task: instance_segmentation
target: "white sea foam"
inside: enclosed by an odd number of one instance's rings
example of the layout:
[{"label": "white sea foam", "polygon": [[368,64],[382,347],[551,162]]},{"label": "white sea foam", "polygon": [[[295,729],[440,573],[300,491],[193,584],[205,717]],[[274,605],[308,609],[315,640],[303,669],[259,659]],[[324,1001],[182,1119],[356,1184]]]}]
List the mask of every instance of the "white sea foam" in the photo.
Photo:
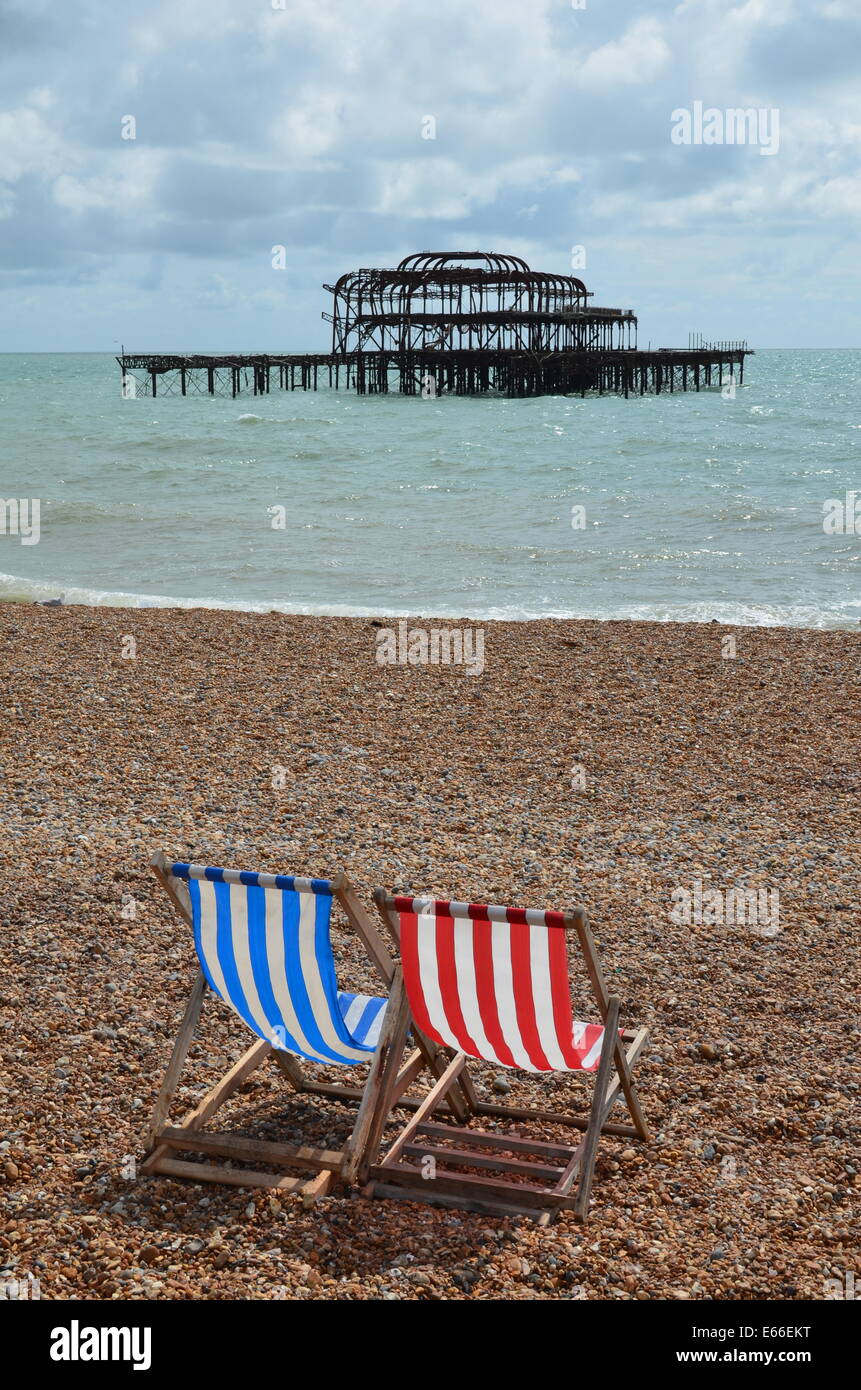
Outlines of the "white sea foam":
[{"label": "white sea foam", "polygon": [[493,621],[576,620],[710,623],[715,621],[725,625],[825,629],[855,629],[861,619],[861,600],[849,601],[829,609],[819,609],[812,605],[773,606],[718,602],[667,604],[579,605],[570,609],[526,607],[522,605],[469,604],[441,609],[430,606],[407,609],[384,603],[377,607],[342,603],[314,604],[285,602],[277,599],[245,602],[208,597],[170,596],[90,589],[56,582],[38,582],[0,572],[0,602],[42,603],[63,596],[63,603],[97,607],[176,609],[200,609],[339,617],[418,617]]}]

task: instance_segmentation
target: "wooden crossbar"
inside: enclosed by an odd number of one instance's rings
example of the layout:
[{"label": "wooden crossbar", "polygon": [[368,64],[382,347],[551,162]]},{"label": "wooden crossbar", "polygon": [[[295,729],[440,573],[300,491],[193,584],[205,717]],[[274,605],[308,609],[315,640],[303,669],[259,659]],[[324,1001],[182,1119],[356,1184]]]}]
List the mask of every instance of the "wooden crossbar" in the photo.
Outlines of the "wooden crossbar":
[{"label": "wooden crossbar", "polygon": [[184,1128],[167,1126],[159,1134],[159,1143],[175,1150],[192,1150],[246,1162],[264,1160],[278,1165],[337,1169],[341,1156],[340,1151],[301,1146],[294,1146],[227,1133],[188,1131]]},{"label": "wooden crossbar", "polygon": [[548,1158],[555,1157],[567,1160],[570,1154],[570,1146],[555,1144],[541,1140],[536,1140],[523,1136],[513,1136],[485,1130],[475,1130],[431,1122],[422,1122],[418,1130],[434,1137],[450,1137],[460,1142],[469,1141],[480,1146],[520,1152],[534,1153]]},{"label": "wooden crossbar", "polygon": [[[513,1119],[525,1122],[534,1121],[586,1130],[589,1123],[589,1116],[569,1115],[544,1109],[534,1109],[519,1107],[509,1107],[482,1102],[476,1106],[476,1114],[497,1118]],[[602,1132],[618,1137],[635,1138],[640,1137],[635,1127],[621,1123],[607,1123]]]},{"label": "wooden crossbar", "polygon": [[554,1189],[547,1184],[533,1185],[525,1181],[515,1183],[476,1174],[470,1175],[450,1174],[438,1171],[434,1177],[426,1178],[421,1167],[398,1160],[390,1164],[379,1165],[386,1182],[402,1176],[409,1180],[409,1191],[404,1190],[401,1195],[408,1200],[424,1200],[416,1196],[417,1191],[427,1190],[427,1194],[438,1192],[454,1195],[471,1192],[476,1195],[481,1194],[485,1197],[494,1197],[521,1205],[540,1208],[547,1207],[555,1196]]},{"label": "wooden crossbar", "polygon": [[473,1150],[449,1148],[412,1141],[404,1145],[403,1152],[415,1157],[432,1158],[436,1164],[442,1163],[456,1166],[484,1168],[518,1174],[538,1179],[557,1180],[562,1171],[561,1167],[520,1159],[508,1159],[495,1154]]},{"label": "wooden crossbar", "polygon": [[[527,1218],[542,1226],[547,1224],[549,1213],[537,1211],[534,1207],[519,1204],[502,1196],[489,1204],[486,1197],[471,1197],[464,1188],[454,1193],[442,1192],[436,1184],[424,1183],[425,1188],[434,1187],[434,1191],[426,1191],[420,1196],[410,1187],[395,1182],[375,1181],[364,1188],[365,1195],[379,1199],[402,1201],[423,1201],[432,1206],[453,1210],[473,1212],[511,1218]],[[511,1194],[516,1193],[516,1188],[511,1184],[506,1190]]]},{"label": "wooden crossbar", "polygon": [[314,1179],[298,1176],[289,1176],[248,1169],[233,1169],[226,1167],[175,1159],[161,1158],[153,1171],[168,1176],[188,1178],[198,1182],[207,1181],[243,1187],[265,1187],[312,1197],[320,1196],[329,1190],[335,1176],[330,1170],[324,1170]]}]

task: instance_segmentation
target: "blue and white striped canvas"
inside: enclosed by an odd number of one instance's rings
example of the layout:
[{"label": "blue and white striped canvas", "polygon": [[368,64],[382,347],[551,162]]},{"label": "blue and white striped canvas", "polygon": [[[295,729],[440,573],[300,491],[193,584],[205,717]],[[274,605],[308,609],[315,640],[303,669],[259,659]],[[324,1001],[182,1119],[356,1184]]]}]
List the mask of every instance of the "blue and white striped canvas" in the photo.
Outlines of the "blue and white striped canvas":
[{"label": "blue and white striped canvas", "polygon": [[209,984],[258,1036],[282,1049],[316,1062],[350,1064],[367,1061],[377,1044],[387,1000],[338,991],[329,931],[333,888],[329,881],[174,863],[173,876],[187,880],[192,906],[196,950]]}]

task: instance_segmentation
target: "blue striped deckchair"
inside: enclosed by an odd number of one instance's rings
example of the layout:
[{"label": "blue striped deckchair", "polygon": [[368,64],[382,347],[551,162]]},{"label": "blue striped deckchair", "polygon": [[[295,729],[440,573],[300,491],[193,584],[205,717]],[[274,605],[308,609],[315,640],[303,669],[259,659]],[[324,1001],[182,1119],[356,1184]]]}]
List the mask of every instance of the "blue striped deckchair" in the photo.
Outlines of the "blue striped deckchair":
[{"label": "blue striped deckchair", "polygon": [[[446,1063],[434,1046],[422,1038],[402,1073],[389,1074],[386,1041],[386,998],[346,992],[338,988],[330,934],[331,907],[337,900],[360,937],[387,991],[397,972],[382,938],[343,873],[331,879],[302,878],[172,862],[159,852],[150,864],[182,916],[192,925],[200,969],[147,1131],[147,1155],[141,1172],[300,1191],[307,1200],[326,1191],[339,1176],[348,1181],[366,1166],[365,1149],[375,1123],[381,1085],[397,1104],[425,1065],[439,1075]],[[229,1096],[270,1056],[296,1090],[360,1103],[352,1135],[342,1151],[297,1147],[230,1134],[204,1132],[204,1125]],[[167,1123],[168,1112],[208,990],[230,1007],[258,1039],[177,1127]],[[364,1088],[308,1080],[298,1059],[327,1067],[372,1063]],[[175,1157],[176,1151],[209,1155],[247,1164],[263,1160],[277,1168],[305,1169],[303,1176],[246,1168],[232,1168]]]}]

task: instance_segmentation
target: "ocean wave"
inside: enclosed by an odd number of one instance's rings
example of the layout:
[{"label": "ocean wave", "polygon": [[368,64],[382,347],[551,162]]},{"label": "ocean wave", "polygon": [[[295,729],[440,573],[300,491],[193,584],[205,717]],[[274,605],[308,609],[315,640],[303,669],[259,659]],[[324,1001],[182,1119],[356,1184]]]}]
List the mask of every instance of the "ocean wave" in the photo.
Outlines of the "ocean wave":
[{"label": "ocean wave", "polygon": [[245,412],[236,417],[236,423],[243,425],[271,424],[276,425],[295,425],[315,427],[322,425],[334,425],[338,423],[333,419],[327,417],[311,415],[303,416],[271,416],[263,415],[253,412]]},{"label": "ocean wave", "polygon": [[418,604],[406,609],[385,604],[302,603],[276,600],[240,601],[201,597],[150,595],[121,591],[102,590],[29,579],[0,572],[0,602],[41,603],[62,596],[64,604],[103,607],[265,612],[310,616],[415,618],[419,615],[442,620],[495,621],[578,620],[706,623],[715,621],[729,626],[788,627],[815,629],[856,629],[861,618],[861,600],[846,601],[826,609],[811,605],[773,605],[699,601],[686,603],[582,604],[571,608],[526,606],[515,603],[503,605],[446,604],[430,609]]},{"label": "ocean wave", "polygon": [[182,596],[150,595],[117,590],[102,590],[49,581],[37,581],[0,572],[0,602],[19,603],[42,603],[62,597],[64,605],[79,605],[91,607],[202,609],[247,612],[277,612],[314,616],[365,616],[376,612],[370,608],[352,605],[321,605],[268,601],[242,601]]}]

